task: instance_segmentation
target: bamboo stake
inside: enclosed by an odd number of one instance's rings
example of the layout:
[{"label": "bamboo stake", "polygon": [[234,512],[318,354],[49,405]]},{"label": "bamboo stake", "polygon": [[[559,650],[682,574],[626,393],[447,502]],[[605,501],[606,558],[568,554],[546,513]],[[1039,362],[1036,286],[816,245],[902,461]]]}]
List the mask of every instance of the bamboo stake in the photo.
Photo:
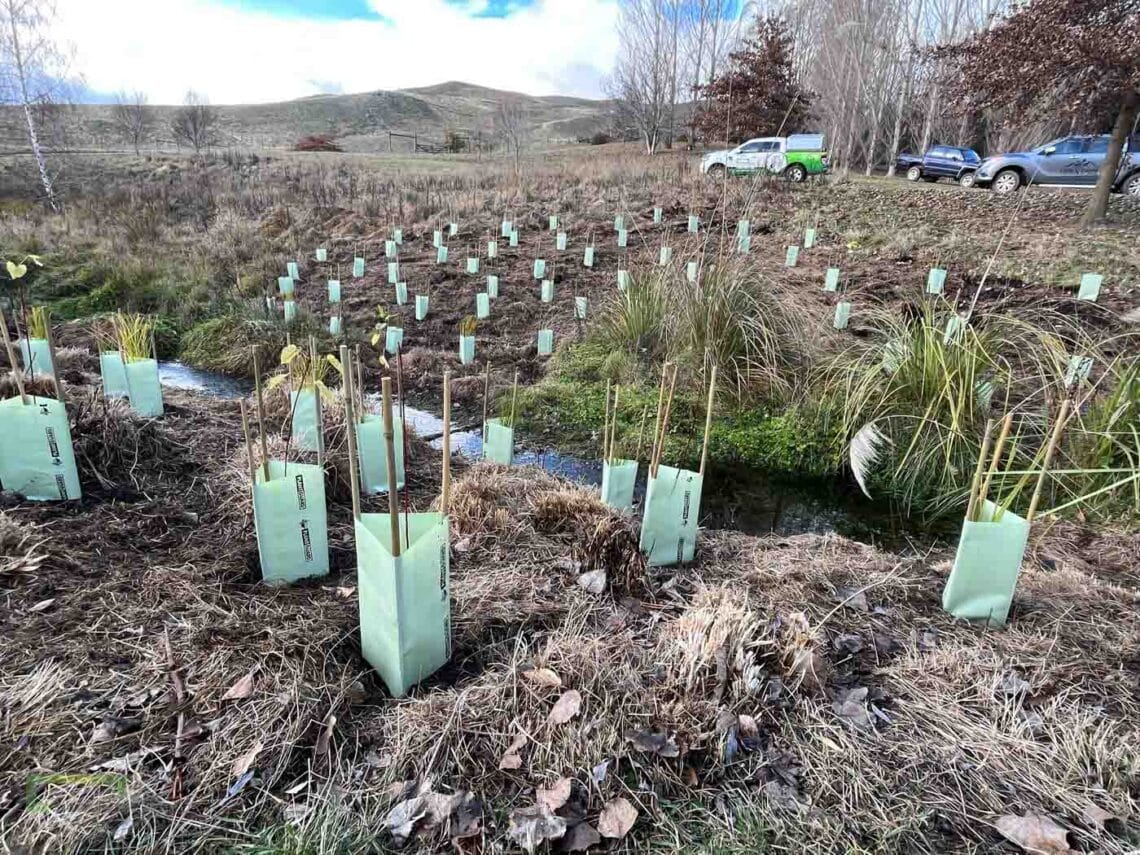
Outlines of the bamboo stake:
[{"label": "bamboo stake", "polygon": [[656,477],[659,469],[661,457],[663,456],[664,448],[675,390],[678,371],[678,366],[674,363],[670,381],[669,392],[662,420],[662,428],[657,459],[653,467],[652,472],[653,476]]},{"label": "bamboo stake", "polygon": [[1002,419],[1001,430],[994,448],[993,456],[980,490],[977,501],[979,507],[985,503],[992,480],[999,466],[1004,447],[1012,425],[1013,414],[1009,413]]},{"label": "bamboo stake", "polygon": [[485,449],[487,433],[487,422],[489,394],[489,385],[491,366],[490,360],[486,366],[484,380],[483,413],[482,441],[484,446],[483,454],[484,458],[487,454]]},{"label": "bamboo stake", "polygon": [[356,406],[355,413],[358,419],[362,420],[366,410],[364,405],[363,392],[363,372],[362,368],[363,364],[360,353],[360,344],[355,345],[355,359],[353,369],[353,375],[354,381],[352,385],[352,394],[355,395]]},{"label": "bamboo stake", "polygon": [[517,399],[519,373],[517,369],[514,376],[510,414],[510,426],[513,431],[515,426]]},{"label": "bamboo stake", "polygon": [[611,390],[611,381],[607,379],[605,403],[604,408],[604,418],[602,436],[602,452],[603,462],[608,461],[609,446],[610,412]]},{"label": "bamboo stake", "polygon": [[269,467],[269,459],[264,424],[264,413],[263,394],[259,369],[257,351],[256,346],[251,346],[251,350],[256,394],[259,436],[262,458],[263,478],[266,483],[270,480]]},{"label": "bamboo stake", "polygon": [[253,446],[251,441],[247,410],[244,398],[239,401],[242,423],[244,442],[247,455],[248,470],[250,478],[251,493],[255,484],[256,472],[256,467]]},{"label": "bamboo stake", "polygon": [[[402,378],[402,342],[397,348],[397,390],[399,405],[399,416],[401,428],[401,456],[406,470],[409,457],[408,435]],[[411,512],[409,495],[406,486],[403,494],[405,543],[410,545],[410,518]]]},{"label": "bamboo stake", "polygon": [[[59,378],[59,370],[57,364],[54,338],[50,323],[48,323],[46,331],[46,338],[49,354],[49,358],[52,368],[52,379],[56,397],[61,404],[64,403],[62,388]],[[153,330],[152,332],[152,343],[153,341]],[[29,341],[29,351],[30,349],[30,339]]]},{"label": "bamboo stake", "polygon": [[995,421],[990,418],[987,422],[974,474],[971,482],[969,496],[966,519],[971,521],[975,519],[975,514],[978,505],[977,498],[984,470],[985,462],[989,453]]},{"label": "bamboo stake", "polygon": [[616,384],[614,392],[614,401],[612,415],[612,422],[609,434],[609,448],[607,454],[610,460],[615,459],[615,454],[618,412],[620,393],[620,384]]},{"label": "bamboo stake", "polygon": [[382,392],[383,426],[387,468],[389,517],[392,555],[399,558],[401,552],[401,547],[399,523],[399,501],[396,486],[396,473],[393,418],[391,395],[391,377],[383,377],[382,382]]},{"label": "bamboo stake", "polygon": [[22,405],[28,405],[29,401],[27,396],[22,373],[17,358],[14,347],[8,332],[6,317],[2,309],[0,312],[0,330],[2,330],[3,340],[21,400]]},{"label": "bamboo stake", "polygon": [[1034,491],[1026,518],[1027,522],[1031,523],[1035,517],[1046,475],[1068,418],[1070,403],[1069,398],[1064,398],[1042,463],[1042,467]]},{"label": "bamboo stake", "polygon": [[344,401],[345,399],[347,437],[353,516],[356,521],[361,520],[361,511],[360,486],[358,474],[358,457],[356,439],[356,429],[357,425],[351,383],[352,369],[352,356],[347,346],[343,344],[340,347],[340,356],[346,379]]},{"label": "bamboo stake", "polygon": [[703,476],[705,472],[711,427],[716,383],[717,373],[717,366],[714,364],[711,368],[706,412],[706,416],[699,470],[699,474]]},{"label": "bamboo stake", "polygon": [[309,340],[310,360],[310,371],[313,387],[313,391],[316,413],[317,443],[317,466],[324,466],[324,445],[322,404],[318,386],[318,376],[317,372],[318,358],[315,336],[310,336]]},{"label": "bamboo stake", "polygon": [[650,472],[652,472],[653,463],[657,455],[657,445],[663,411],[666,385],[666,378],[668,374],[670,364],[667,360],[663,365],[659,389],[652,448],[649,460]]},{"label": "bamboo stake", "polygon": [[637,447],[636,447],[634,460],[639,461],[644,439],[644,433],[647,422],[648,410],[648,403],[643,408],[643,413],[640,426]]},{"label": "bamboo stake", "polygon": [[442,477],[440,507],[440,513],[445,516],[448,514],[450,487],[450,461],[451,453],[450,434],[451,410],[450,371],[445,371],[443,383]]}]

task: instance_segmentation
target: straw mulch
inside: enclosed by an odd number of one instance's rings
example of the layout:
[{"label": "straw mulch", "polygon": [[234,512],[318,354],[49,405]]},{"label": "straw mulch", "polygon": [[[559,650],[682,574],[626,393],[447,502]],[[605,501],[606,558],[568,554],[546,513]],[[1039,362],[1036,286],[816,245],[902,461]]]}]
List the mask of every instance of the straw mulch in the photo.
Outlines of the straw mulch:
[{"label": "straw mulch", "polygon": [[[730,532],[705,532],[693,567],[649,569],[637,554],[635,526],[585,491],[532,469],[477,465],[457,478],[451,502],[454,653],[451,664],[401,701],[393,700],[360,656],[348,491],[330,488],[331,576],[283,589],[260,585],[237,404],[170,395],[165,419],[147,422],[75,392],[71,402],[85,497],[68,506],[36,505],[5,496],[0,504],[0,837],[8,847],[52,851],[370,851],[402,844],[416,849],[518,851],[520,847],[703,849],[821,853],[1025,851],[1056,823],[1051,851],[1126,852],[1137,845],[1136,811],[1140,797],[1140,535],[1091,533],[1069,524],[1055,526],[1030,548],[1009,627],[997,631],[957,624],[940,610],[950,551],[896,556],[840,537],[755,538]],[[424,510],[438,493],[439,456],[420,445],[409,501]],[[330,414],[329,468],[338,468],[344,426],[335,409]]]}]

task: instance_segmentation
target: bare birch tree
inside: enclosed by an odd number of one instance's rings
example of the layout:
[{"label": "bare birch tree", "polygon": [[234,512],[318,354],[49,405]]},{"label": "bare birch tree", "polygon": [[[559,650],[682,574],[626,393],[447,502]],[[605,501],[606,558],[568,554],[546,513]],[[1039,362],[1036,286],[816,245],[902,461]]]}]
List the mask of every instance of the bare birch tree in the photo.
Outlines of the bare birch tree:
[{"label": "bare birch tree", "polygon": [[112,123],[120,138],[132,146],[136,155],[140,154],[140,145],[152,134],[155,123],[154,113],[148,102],[147,96],[140,90],[129,95],[123,91],[118,94],[112,107]]},{"label": "bare birch tree", "polygon": [[193,91],[189,91],[185,97],[183,106],[176,110],[171,121],[171,132],[177,142],[185,143],[193,148],[196,153],[216,143],[219,114],[217,108],[211,106],[204,97]]},{"label": "bare birch tree", "polygon": [[504,143],[513,156],[515,172],[518,176],[521,172],[521,155],[530,134],[530,127],[525,105],[521,98],[509,97],[498,102],[493,119],[494,132]]},{"label": "bare birch tree", "polygon": [[671,53],[671,38],[666,7],[669,0],[627,0],[621,7],[619,22],[619,53],[613,77],[610,82],[611,96],[616,102],[621,122],[636,129],[643,141],[648,154],[655,153],[661,141],[671,107],[670,94],[673,82],[672,73],[674,65]]}]

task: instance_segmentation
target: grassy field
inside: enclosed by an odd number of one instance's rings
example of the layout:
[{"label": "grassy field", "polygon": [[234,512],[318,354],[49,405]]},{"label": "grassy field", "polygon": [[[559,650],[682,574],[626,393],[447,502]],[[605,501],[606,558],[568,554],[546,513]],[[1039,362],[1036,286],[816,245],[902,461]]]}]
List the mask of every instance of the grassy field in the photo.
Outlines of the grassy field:
[{"label": "grassy field", "polygon": [[[1138,540],[1140,207],[1117,198],[1107,227],[1077,230],[1083,196],[1038,190],[1016,198],[881,179],[707,182],[682,153],[648,160],[622,145],[545,151],[527,157],[521,177],[503,160],[235,153],[207,158],[101,156],[72,162],[66,214],[49,217],[17,191],[18,163],[0,175],[0,255],[41,257],[23,291],[5,282],[4,311],[50,306],[85,498],[53,506],[0,494],[0,836],[11,849],[275,853],[550,849],[569,850],[843,853],[1133,851],[1140,842],[1140,580]],[[163,420],[142,420],[100,396],[95,333],[115,311],[153,315],[161,355],[248,377],[255,349],[264,374],[277,373],[281,347],[313,335],[321,352],[360,347],[368,392],[398,368],[411,403],[437,410],[443,371],[452,371],[457,422],[479,418],[487,367],[496,408],[519,375],[522,442],[599,455],[606,385],[621,385],[616,448],[645,461],[664,361],[679,367],[664,462],[691,466],[699,458],[707,377],[718,368],[706,494],[752,472],[854,487],[849,448],[875,435],[860,471],[871,494],[907,522],[960,518],[987,422],[1013,415],[1006,465],[995,474],[991,495],[1020,511],[1029,501],[1021,471],[1034,469],[1061,402],[1074,407],[1041,508],[1072,505],[1034,527],[1007,628],[988,629],[953,620],[940,605],[954,547],[885,549],[836,536],[762,537],[702,530],[694,565],[649,569],[637,549],[637,524],[585,491],[533,469],[458,462],[451,510],[452,659],[405,700],[393,700],[361,654],[344,412],[337,396],[326,412],[330,576],[281,589],[261,584],[238,402],[171,392]],[[406,500],[413,511],[430,509],[440,490],[440,453],[415,441]],[[475,363],[461,365],[457,337],[491,271],[501,280],[489,317],[477,322]],[[287,449],[288,399],[271,393],[265,418],[271,457]],[[404,230],[398,261],[410,300],[398,306],[383,251],[394,227]],[[275,288],[289,261],[299,264],[296,320],[286,324]],[[384,324],[403,325],[405,349],[397,361],[371,343]],[[340,269],[342,334],[329,335],[328,282]],[[504,217],[519,229],[519,245],[485,257]],[[1075,299],[1082,273],[1105,275],[1097,302]],[[1095,358],[1088,381],[1065,384],[1072,355]],[[437,264],[432,232],[453,224],[447,263]],[[543,303],[534,260],[546,260],[555,296]],[[930,268],[947,269],[944,294],[925,293]],[[850,327],[833,328],[837,300],[852,303]],[[737,252],[739,220],[749,220],[751,251]],[[541,329],[554,331],[555,354],[537,354]],[[840,292],[822,290],[829,267],[840,268]],[[613,219],[623,216],[630,246],[618,248]],[[547,226],[553,214],[568,237],[564,252]],[[428,317],[415,321],[414,296],[430,297]],[[973,308],[958,334],[945,325]]]}]

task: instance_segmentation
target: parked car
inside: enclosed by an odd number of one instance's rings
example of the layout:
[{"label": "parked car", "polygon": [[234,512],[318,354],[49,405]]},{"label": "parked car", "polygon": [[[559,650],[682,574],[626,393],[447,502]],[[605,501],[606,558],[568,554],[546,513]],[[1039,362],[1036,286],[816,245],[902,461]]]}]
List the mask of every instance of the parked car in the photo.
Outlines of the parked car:
[{"label": "parked car", "polygon": [[907,179],[913,182],[921,180],[935,182],[942,178],[949,178],[968,188],[973,185],[975,172],[982,160],[975,151],[969,148],[939,145],[930,148],[921,156],[908,153],[898,155],[896,163],[905,173]]},{"label": "parked car", "polygon": [[763,171],[772,174],[785,176],[788,180],[798,183],[807,179],[809,175],[825,174],[828,170],[828,158],[823,134],[800,134],[787,137],[769,137],[752,139],[733,149],[710,152],[703,157],[700,165],[701,173],[716,175],[727,169],[730,175],[748,175]]},{"label": "parked car", "polygon": [[[990,188],[1001,194],[1011,193],[1029,184],[1081,187],[1093,187],[1097,183],[1099,170],[1107,153],[1110,137],[1106,135],[1077,135],[1056,139],[1029,151],[1008,153],[986,158],[976,170],[975,185]],[[1140,136],[1133,136],[1126,141],[1124,154],[1112,190],[1140,198]]]}]

